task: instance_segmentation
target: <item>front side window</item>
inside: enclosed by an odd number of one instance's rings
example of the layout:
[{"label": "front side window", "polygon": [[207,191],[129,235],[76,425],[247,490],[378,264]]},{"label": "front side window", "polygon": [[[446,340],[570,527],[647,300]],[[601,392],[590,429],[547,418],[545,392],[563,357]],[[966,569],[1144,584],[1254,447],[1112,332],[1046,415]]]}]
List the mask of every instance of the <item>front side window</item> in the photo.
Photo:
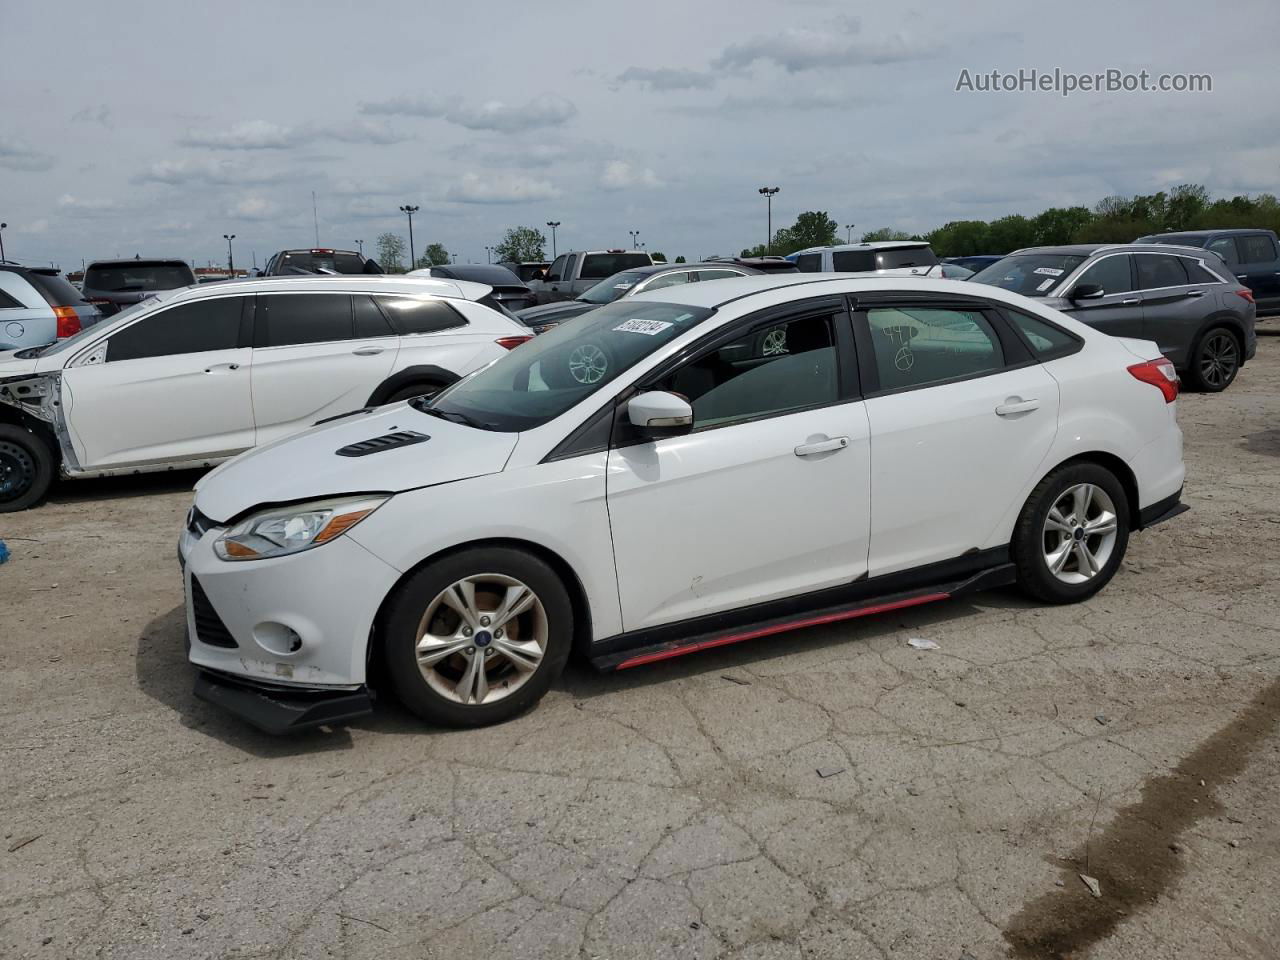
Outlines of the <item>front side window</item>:
[{"label": "front side window", "polygon": [[108,341],[106,361],[111,362],[233,349],[239,345],[240,324],[244,297],[224,297],[181,304],[151,314],[111,335]]},{"label": "front side window", "polygon": [[612,276],[591,287],[577,299],[594,304],[601,304],[610,303],[626,295],[634,288],[645,281],[647,275],[642,273],[624,272]]},{"label": "front side window", "polygon": [[1236,265],[1239,261],[1235,241],[1229,237],[1221,237],[1211,242],[1208,247],[1209,250],[1215,253],[1220,257],[1229,265]]},{"label": "front side window", "polygon": [[868,308],[866,314],[880,390],[893,390],[921,386],[998,371],[1004,366],[1003,351],[997,334],[982,314],[976,311],[909,307]]},{"label": "front side window", "polygon": [[670,391],[687,398],[693,407],[695,430],[837,402],[839,395],[837,352],[831,316],[808,316],[755,330],[688,363],[657,385],[657,389]]},{"label": "front side window", "polygon": [[1189,279],[1182,258],[1167,255],[1137,254],[1136,261],[1139,290],[1152,290],[1186,285]]},{"label": "front side window", "polygon": [[1092,284],[1098,285],[1106,296],[1132,291],[1134,287],[1131,275],[1130,259],[1129,255],[1110,255],[1099,260],[1086,269],[1076,281],[1075,285]]},{"label": "front side window", "polygon": [[798,272],[822,272],[822,257],[820,253],[798,255],[795,261]]},{"label": "front side window", "polygon": [[984,283],[1032,297],[1043,297],[1084,261],[1085,256],[1070,254],[1024,254],[1002,258],[969,278],[971,282]]},{"label": "front side window", "polygon": [[555,282],[562,280],[568,255],[563,255],[556,258],[549,270],[547,278],[548,281]]},{"label": "front side window", "polygon": [[1270,237],[1263,235],[1245,235],[1237,237],[1241,262],[1254,263],[1271,262],[1277,259],[1275,243]]},{"label": "front side window", "polygon": [[274,347],[349,340],[353,337],[351,298],[348,294],[307,293],[297,294],[259,295],[258,302],[260,314],[265,313],[266,337],[263,346]]},{"label": "front side window", "polygon": [[521,431],[535,428],[564,413],[680,335],[712,315],[711,309],[629,299],[600,307],[568,323],[557,326],[437,395],[427,412],[485,429],[501,431]]}]

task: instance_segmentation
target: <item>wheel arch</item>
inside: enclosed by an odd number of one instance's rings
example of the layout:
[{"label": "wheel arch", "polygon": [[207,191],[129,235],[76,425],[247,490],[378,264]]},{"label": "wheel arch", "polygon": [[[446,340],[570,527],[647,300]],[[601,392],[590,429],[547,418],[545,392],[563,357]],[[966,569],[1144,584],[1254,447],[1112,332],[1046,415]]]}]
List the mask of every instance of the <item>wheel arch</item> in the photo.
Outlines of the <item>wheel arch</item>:
[{"label": "wheel arch", "polygon": [[460,379],[456,373],[436,365],[415,365],[403,369],[384,379],[372,392],[365,406],[379,406],[386,402],[387,398],[406,387],[420,383],[434,386],[445,387]]},{"label": "wheel arch", "polygon": [[1140,522],[1141,510],[1139,489],[1136,476],[1131,468],[1121,457],[1105,451],[1095,450],[1078,453],[1058,463],[1042,474],[1032,486],[1032,491],[1046,478],[1058,470],[1078,464],[1089,463],[1103,467],[1115,475],[1123,488],[1130,517],[1130,529],[1135,530],[1141,529]]},{"label": "wheel arch", "polygon": [[1203,321],[1192,340],[1187,355],[1187,365],[1189,369],[1193,362],[1195,355],[1208,332],[1217,327],[1225,327],[1236,339],[1239,350],[1239,366],[1243,366],[1245,362],[1245,348],[1246,336],[1244,326],[1238,317],[1228,312],[1220,312],[1210,316]]},{"label": "wheel arch", "polygon": [[495,537],[457,543],[429,555],[403,572],[381,602],[373,623],[366,656],[366,675],[370,685],[376,689],[385,685],[382,649],[386,633],[385,626],[391,600],[403,584],[424,567],[465,550],[486,547],[499,547],[524,551],[548,564],[560,578],[570,598],[574,619],[573,652],[578,653],[586,651],[591,643],[592,625],[589,601],[581,579],[571,565],[555,551],[533,541],[517,538]]}]

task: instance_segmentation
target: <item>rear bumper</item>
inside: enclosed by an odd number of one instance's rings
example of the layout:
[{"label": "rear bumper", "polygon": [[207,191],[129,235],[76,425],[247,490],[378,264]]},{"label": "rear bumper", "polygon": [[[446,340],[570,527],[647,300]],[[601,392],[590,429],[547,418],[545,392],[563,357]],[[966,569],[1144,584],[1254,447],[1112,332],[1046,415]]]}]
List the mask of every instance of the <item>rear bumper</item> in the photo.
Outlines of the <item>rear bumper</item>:
[{"label": "rear bumper", "polygon": [[1180,488],[1176,493],[1142,509],[1140,513],[1137,529],[1145,529],[1166,521],[1188,511],[1189,507],[1181,502],[1182,489]]},{"label": "rear bumper", "polygon": [[201,671],[196,674],[194,693],[197,698],[226,710],[268,734],[278,735],[347,721],[371,714],[374,698],[367,688],[343,691],[284,688],[251,682],[207,671]]}]

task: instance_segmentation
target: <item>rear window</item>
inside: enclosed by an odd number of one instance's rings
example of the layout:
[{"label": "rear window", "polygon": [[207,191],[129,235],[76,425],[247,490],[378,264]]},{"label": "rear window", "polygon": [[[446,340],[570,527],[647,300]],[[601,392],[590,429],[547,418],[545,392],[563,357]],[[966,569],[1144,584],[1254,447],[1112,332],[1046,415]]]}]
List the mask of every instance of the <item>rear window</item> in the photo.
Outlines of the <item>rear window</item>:
[{"label": "rear window", "polygon": [[1086,258],[1081,255],[1045,254],[1028,254],[1005,257],[969,278],[970,282],[985,283],[1033,297],[1045,296],[1048,290],[1057,285],[1063,277],[1075,270]]},{"label": "rear window", "polygon": [[196,279],[190,267],[183,263],[151,263],[140,261],[136,263],[104,265],[91,265],[85,273],[84,288],[100,292],[126,292],[168,290],[195,284]]},{"label": "rear window", "polygon": [[86,302],[81,293],[62,274],[52,274],[32,271],[27,274],[27,279],[51,306],[68,306]]},{"label": "rear window", "polygon": [[365,262],[361,256],[355,253],[339,252],[321,252],[304,251],[300,252],[286,252],[281,257],[276,271],[287,274],[328,272],[342,274],[362,274],[366,273]]},{"label": "rear window", "polygon": [[939,261],[929,246],[925,246],[877,251],[875,257],[877,269],[895,269],[936,265]]},{"label": "rear window", "polygon": [[876,255],[870,251],[853,250],[833,252],[833,267],[836,272],[857,272],[874,271],[876,267]]},{"label": "rear window", "polygon": [[581,279],[603,279],[622,271],[652,264],[648,254],[622,253],[587,254],[580,273]]}]

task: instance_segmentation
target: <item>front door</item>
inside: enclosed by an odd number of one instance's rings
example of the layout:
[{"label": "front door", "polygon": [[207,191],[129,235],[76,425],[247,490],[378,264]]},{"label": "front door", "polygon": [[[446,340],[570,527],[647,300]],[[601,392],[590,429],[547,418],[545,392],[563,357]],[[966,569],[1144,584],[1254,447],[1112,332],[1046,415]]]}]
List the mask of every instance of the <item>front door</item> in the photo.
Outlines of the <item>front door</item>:
[{"label": "front door", "polygon": [[1073,283],[1073,288],[1085,284],[1096,284],[1103,289],[1103,297],[1074,301],[1069,312],[1072,317],[1112,336],[1140,338],[1144,337],[1142,299],[1137,292],[1133,276],[1132,257],[1128,254],[1110,254],[1102,257],[1089,266]]},{"label": "front door", "polygon": [[631,631],[852,582],[866,571],[869,467],[867,419],[842,358],[852,346],[844,305],[830,301],[821,307],[744,325],[742,336],[699,355],[651,386],[688,397],[696,415],[693,432],[687,435],[615,447],[609,454],[607,494],[624,628]]},{"label": "front door", "polygon": [[252,352],[241,332],[245,297],[225,296],[179,304],[148,315],[114,332],[109,338],[75,360],[62,373],[64,411],[80,465],[86,470],[223,457],[253,446],[255,435],[250,390]]},{"label": "front door", "polygon": [[990,542],[1003,518],[1041,467],[1056,434],[1059,400],[1058,384],[1039,363],[1025,364],[1025,350],[1007,331],[1000,336],[1001,317],[978,309],[943,308],[905,303],[893,306],[868,306],[854,318],[862,354],[870,354],[863,385],[871,438],[871,507],[869,574],[873,577],[952,559],[999,544]]}]

